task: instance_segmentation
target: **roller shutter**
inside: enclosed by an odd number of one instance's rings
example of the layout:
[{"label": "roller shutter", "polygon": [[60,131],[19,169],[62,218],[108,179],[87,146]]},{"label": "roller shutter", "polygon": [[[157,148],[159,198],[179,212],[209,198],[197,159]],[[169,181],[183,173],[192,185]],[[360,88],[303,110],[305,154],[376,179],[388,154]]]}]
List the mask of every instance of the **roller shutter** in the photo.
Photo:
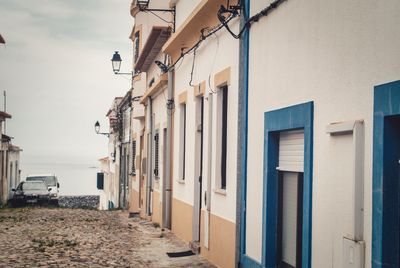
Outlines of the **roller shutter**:
[{"label": "roller shutter", "polygon": [[297,130],[293,131],[280,132],[279,148],[279,166],[277,169],[282,171],[303,172],[304,168],[304,130]]}]

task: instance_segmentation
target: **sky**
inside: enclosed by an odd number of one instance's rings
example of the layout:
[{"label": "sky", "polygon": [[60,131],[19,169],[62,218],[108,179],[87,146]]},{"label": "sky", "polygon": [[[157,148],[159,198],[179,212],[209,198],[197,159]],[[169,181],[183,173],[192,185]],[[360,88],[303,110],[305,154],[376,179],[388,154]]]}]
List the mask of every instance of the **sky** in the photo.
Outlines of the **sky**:
[{"label": "sky", "polygon": [[24,164],[41,163],[97,163],[97,159],[107,155],[108,142],[106,136],[95,134],[94,123],[99,120],[103,132],[108,132],[108,123],[105,116],[115,96],[124,96],[130,86],[129,76],[114,75],[111,66],[111,57],[115,50],[119,50],[123,60],[120,72],[131,72],[132,43],[129,38],[133,25],[133,19],[129,12],[131,0],[0,0],[0,33],[6,41],[6,46],[0,44],[0,109],[3,110],[3,89],[7,91],[7,111],[13,118],[7,121],[7,135],[14,137],[12,144],[22,147],[21,166],[23,170]]}]

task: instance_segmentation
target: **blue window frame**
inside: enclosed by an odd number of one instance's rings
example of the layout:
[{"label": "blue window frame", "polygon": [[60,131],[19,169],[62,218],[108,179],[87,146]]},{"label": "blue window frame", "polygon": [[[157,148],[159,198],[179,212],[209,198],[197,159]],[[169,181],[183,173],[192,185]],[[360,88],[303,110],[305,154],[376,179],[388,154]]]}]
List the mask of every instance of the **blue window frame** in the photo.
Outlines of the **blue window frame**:
[{"label": "blue window frame", "polygon": [[400,131],[400,80],[387,84],[376,86],[374,90],[373,147],[373,191],[372,196],[373,200],[372,239],[372,268],[389,267],[399,267],[400,249],[400,222],[399,175]]},{"label": "blue window frame", "polygon": [[262,267],[276,267],[277,263],[277,243],[278,235],[277,231],[278,213],[278,173],[276,169],[278,165],[279,132],[298,129],[304,129],[304,169],[303,180],[304,186],[302,199],[303,203],[302,216],[303,214],[302,239],[302,267],[307,268],[311,267],[311,246],[312,224],[312,166],[313,160],[312,156],[313,144],[313,102],[306,103],[292,106],[268,112],[264,114],[264,124],[265,128],[264,137],[264,173],[263,177],[264,181],[263,192],[263,218],[262,251]]}]

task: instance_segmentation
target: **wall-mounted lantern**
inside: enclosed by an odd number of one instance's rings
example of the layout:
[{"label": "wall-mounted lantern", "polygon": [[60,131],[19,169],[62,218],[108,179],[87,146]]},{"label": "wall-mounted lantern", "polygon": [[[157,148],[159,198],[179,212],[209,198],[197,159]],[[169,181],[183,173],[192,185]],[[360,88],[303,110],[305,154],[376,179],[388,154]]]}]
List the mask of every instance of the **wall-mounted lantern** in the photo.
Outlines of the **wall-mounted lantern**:
[{"label": "wall-mounted lantern", "polygon": [[96,121],[95,126],[95,131],[97,134],[106,135],[108,138],[110,135],[110,133],[106,133],[100,132],[100,125],[99,121]]}]

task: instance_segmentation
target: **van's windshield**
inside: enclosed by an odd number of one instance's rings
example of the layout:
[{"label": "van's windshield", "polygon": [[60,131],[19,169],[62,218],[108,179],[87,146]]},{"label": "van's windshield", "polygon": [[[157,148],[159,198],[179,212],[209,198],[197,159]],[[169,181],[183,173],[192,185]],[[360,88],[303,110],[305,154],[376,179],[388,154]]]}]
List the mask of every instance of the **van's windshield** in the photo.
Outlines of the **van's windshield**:
[{"label": "van's windshield", "polygon": [[34,182],[30,181],[32,182],[24,182],[22,186],[22,189],[25,190],[47,190],[47,186],[43,183]]},{"label": "van's windshield", "polygon": [[26,181],[41,181],[45,182],[47,186],[56,186],[56,177],[54,176],[31,176],[33,177],[28,177],[27,176]]}]

